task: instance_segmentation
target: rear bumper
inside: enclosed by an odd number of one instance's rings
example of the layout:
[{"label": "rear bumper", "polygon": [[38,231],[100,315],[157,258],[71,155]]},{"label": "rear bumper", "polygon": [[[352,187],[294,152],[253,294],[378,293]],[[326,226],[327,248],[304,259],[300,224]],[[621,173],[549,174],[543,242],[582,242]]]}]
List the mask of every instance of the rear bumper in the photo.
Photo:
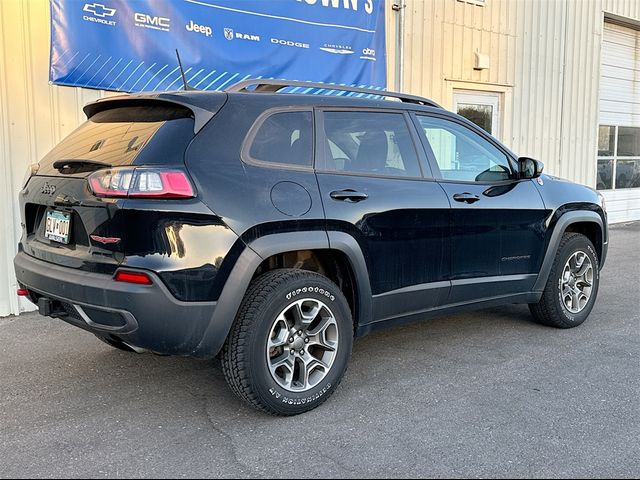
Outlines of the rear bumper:
[{"label": "rear bumper", "polygon": [[[112,276],[76,270],[41,261],[21,252],[13,260],[18,283],[29,290],[31,300],[39,305],[41,313],[58,318],[103,337],[112,337],[138,348],[171,355],[213,356],[217,353],[228,332],[221,328],[218,336],[213,320],[217,302],[185,302],[177,300],[170,292],[158,276],[151,272],[145,271],[153,281],[153,285],[139,285],[114,281]],[[210,340],[204,344],[205,336]]]}]

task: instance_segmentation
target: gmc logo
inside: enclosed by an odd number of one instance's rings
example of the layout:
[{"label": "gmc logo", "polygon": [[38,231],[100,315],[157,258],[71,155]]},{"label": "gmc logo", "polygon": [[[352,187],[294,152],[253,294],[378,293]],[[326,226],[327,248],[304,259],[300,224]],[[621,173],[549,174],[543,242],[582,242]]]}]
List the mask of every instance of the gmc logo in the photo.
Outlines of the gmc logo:
[{"label": "gmc logo", "polygon": [[134,17],[136,25],[160,30],[168,30],[170,27],[170,19],[166,17],[151,16],[151,15],[135,12]]}]

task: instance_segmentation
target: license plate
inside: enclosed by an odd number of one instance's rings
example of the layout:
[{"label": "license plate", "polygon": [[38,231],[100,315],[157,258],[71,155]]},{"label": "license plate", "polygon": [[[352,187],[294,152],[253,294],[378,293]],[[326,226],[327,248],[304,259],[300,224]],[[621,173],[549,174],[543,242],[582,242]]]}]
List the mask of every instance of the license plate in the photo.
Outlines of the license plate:
[{"label": "license plate", "polygon": [[65,244],[69,244],[69,235],[71,219],[70,218],[70,214],[55,210],[50,210],[46,212],[45,237],[53,241]]}]

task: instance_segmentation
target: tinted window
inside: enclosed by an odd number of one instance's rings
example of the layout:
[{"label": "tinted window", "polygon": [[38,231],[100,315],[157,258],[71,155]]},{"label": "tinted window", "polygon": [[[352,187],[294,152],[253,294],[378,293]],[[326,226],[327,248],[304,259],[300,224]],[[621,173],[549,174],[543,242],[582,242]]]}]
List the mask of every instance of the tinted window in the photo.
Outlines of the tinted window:
[{"label": "tinted window", "polygon": [[370,112],[324,112],[325,148],[324,169],[334,171],[376,174],[380,175],[420,177],[420,170],[416,153],[405,118],[402,114]]},{"label": "tinted window", "polygon": [[484,182],[489,181],[502,181],[510,178],[511,172],[507,156],[491,143],[471,130],[457,123],[445,119],[422,116],[418,116],[420,124],[433,153],[443,179],[447,180],[470,181]]},{"label": "tinted window", "polygon": [[164,163],[181,162],[188,144],[194,136],[193,126],[194,122],[190,111],[180,107],[169,107],[161,105],[140,105],[126,107],[110,108],[94,115],[52,149],[40,162],[39,175],[58,175],[60,172],[52,166],[57,160],[85,160],[104,163],[111,166],[122,166],[137,163]]},{"label": "tinted window", "polygon": [[260,126],[253,140],[249,153],[252,159],[264,162],[303,166],[312,166],[312,112],[284,112],[282,113],[275,113],[268,117]]},{"label": "tinted window", "polygon": [[618,150],[617,152],[618,156],[633,156],[637,157],[640,156],[640,128],[634,127],[618,127]]}]

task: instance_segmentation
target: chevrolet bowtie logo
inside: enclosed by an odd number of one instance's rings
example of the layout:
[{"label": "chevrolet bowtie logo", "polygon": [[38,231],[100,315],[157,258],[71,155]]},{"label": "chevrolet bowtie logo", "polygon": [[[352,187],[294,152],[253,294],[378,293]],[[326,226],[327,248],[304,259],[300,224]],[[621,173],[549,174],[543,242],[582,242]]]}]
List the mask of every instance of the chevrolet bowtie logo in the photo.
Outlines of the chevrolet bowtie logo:
[{"label": "chevrolet bowtie logo", "polygon": [[91,13],[97,17],[112,17],[117,10],[113,8],[109,8],[102,4],[96,3],[91,4],[85,4],[83,10],[83,11]]}]

